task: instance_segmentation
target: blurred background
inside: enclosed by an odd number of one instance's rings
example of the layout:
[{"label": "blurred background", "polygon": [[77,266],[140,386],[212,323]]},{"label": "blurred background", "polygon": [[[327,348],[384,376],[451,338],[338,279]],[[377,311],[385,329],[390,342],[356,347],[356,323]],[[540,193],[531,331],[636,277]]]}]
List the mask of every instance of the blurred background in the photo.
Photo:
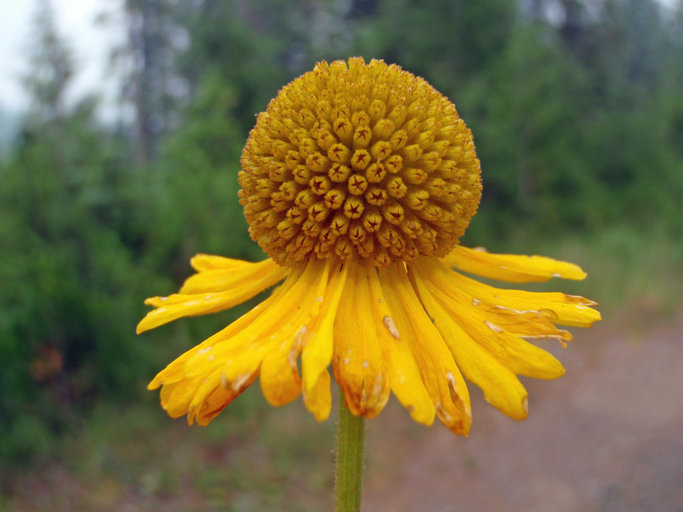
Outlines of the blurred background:
[{"label": "blurred background", "polygon": [[473,132],[483,170],[484,198],[463,243],[495,251],[544,254],[577,262],[590,273],[587,282],[542,285],[598,299],[605,319],[595,330],[574,332],[576,340],[566,352],[551,345],[569,371],[557,382],[529,381],[531,418],[518,424],[489,408],[473,389],[475,422],[470,440],[457,439],[440,426],[422,428],[392,401],[380,417],[369,422],[368,472],[365,496],[366,510],[427,511],[498,510],[683,511],[682,410],[681,302],[683,283],[683,2],[679,0],[77,0],[6,2],[0,5],[0,265],[0,510],[151,510],[310,511],[331,509],[334,421],[317,424],[298,402],[278,410],[267,407],[256,385],[204,430],[167,418],[145,385],[171,359],[229,322],[249,306],[206,318],[183,320],[138,337],[133,329],[145,312],[144,297],[173,292],[191,271],[187,260],[198,251],[254,260],[263,255],[249,238],[236,195],[240,151],[257,115],[282,86],[319,61],[358,55],[393,62],[426,79],[452,100]]}]

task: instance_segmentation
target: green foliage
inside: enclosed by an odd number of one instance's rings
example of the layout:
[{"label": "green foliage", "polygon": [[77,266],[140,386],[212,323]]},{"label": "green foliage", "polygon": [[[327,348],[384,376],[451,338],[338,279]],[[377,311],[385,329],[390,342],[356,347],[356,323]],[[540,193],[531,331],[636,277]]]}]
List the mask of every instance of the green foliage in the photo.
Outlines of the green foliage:
[{"label": "green foliage", "polygon": [[0,438],[0,461],[25,462],[51,444],[52,437],[77,424],[82,413],[95,398],[129,396],[147,369],[149,349],[132,338],[132,327],[141,311],[138,298],[143,292],[140,284],[146,272],[134,264],[134,253],[126,243],[128,206],[126,162],[121,159],[122,144],[94,124],[94,102],[88,99],[67,110],[62,99],[69,84],[69,61],[49,18],[41,17],[36,28],[41,41],[33,59],[35,76],[25,78],[33,93],[33,109],[24,124],[18,145],[0,171],[0,245],[4,250],[0,265],[0,306],[4,312],[0,320],[0,349],[4,363],[0,378]]},{"label": "green foliage", "polygon": [[[496,233],[509,231],[516,224],[524,222],[540,229],[555,229],[559,226],[586,227],[587,220],[584,216],[590,209],[593,194],[600,193],[594,176],[585,170],[585,151],[581,150],[585,107],[584,94],[586,83],[582,71],[563,50],[553,32],[546,27],[534,25],[516,30],[505,50],[487,72],[463,90],[463,101],[467,109],[472,109],[471,124],[482,163],[485,194],[480,210],[488,227]],[[466,110],[463,115],[469,118]]]},{"label": "green foliage", "polygon": [[120,172],[119,147],[89,125],[89,112],[77,112],[59,121],[59,129],[52,134],[29,128],[24,130],[22,143],[2,171],[2,186],[0,190],[0,245],[4,248],[0,268],[0,304],[4,313],[0,322],[0,351],[10,362],[0,375],[2,390],[13,390],[0,396],[0,430],[5,440],[0,457],[23,458],[34,446],[13,443],[5,434],[6,428],[31,441],[27,431],[14,419],[39,416],[48,420],[42,424],[47,434],[61,431],[95,397],[131,393],[131,385],[140,381],[149,351],[132,336],[132,327],[142,309],[132,290],[143,296],[141,281],[146,272],[134,264],[134,255],[121,238],[125,231],[124,174]]},{"label": "green foliage", "polygon": [[458,86],[488,67],[505,48],[515,23],[515,4],[506,0],[481,0],[476,2],[444,0],[431,0],[423,1],[407,0],[391,1],[379,1],[377,15],[359,22],[359,32],[354,49],[367,58],[382,58],[389,62],[397,63],[414,73],[423,76],[438,89],[450,96]]},{"label": "green foliage", "polygon": [[310,62],[301,63],[298,59],[293,60],[296,48],[302,48],[302,16],[305,2],[285,2],[281,0],[266,0],[259,2],[240,2],[233,0],[204,0],[197,8],[194,13],[185,20],[185,28],[190,35],[189,49],[179,59],[181,76],[192,86],[195,96],[206,94],[207,80],[213,80],[231,89],[229,109],[225,110],[225,105],[219,105],[222,113],[228,114],[239,123],[242,142],[246,133],[253,126],[255,114],[261,111],[281,86],[296,75],[304,71]]},{"label": "green foliage", "polygon": [[[359,55],[395,62],[425,78],[454,101],[474,135],[483,170],[484,199],[467,235],[468,244],[488,244],[491,249],[536,252],[575,258],[595,275],[608,304],[663,293],[649,302],[675,301],[683,220],[678,202],[683,195],[683,37],[683,8],[665,17],[655,0],[608,0],[591,2],[551,2],[562,16],[545,18],[549,1],[383,0],[333,1],[137,0],[125,3],[129,22],[135,24],[127,50],[137,58],[122,86],[137,118],[116,132],[96,121],[92,99],[71,107],[64,99],[76,70],[47,10],[38,17],[26,86],[34,103],[16,143],[0,166],[0,352],[4,360],[0,380],[0,468],[49,451],[55,437],[79,422],[95,402],[116,400],[135,401],[158,366],[232,319],[238,311],[165,327],[138,340],[133,328],[144,312],[143,297],[172,292],[189,273],[188,259],[199,251],[255,260],[263,255],[249,238],[237,196],[240,151],[257,114],[287,81],[311,68],[315,60]],[[152,53],[144,51],[149,40],[158,42]],[[658,272],[641,270],[655,260]]]},{"label": "green foliage", "polygon": [[161,165],[166,173],[167,189],[165,196],[167,202],[166,215],[176,216],[169,224],[175,227],[176,231],[168,234],[170,243],[180,244],[179,251],[185,259],[198,252],[230,253],[233,257],[256,258],[262,255],[248,237],[247,226],[237,199],[239,162],[244,136],[237,123],[230,115],[235,103],[234,89],[225,83],[215,74],[207,74],[199,85],[195,99],[188,107],[185,116],[187,120],[177,132],[169,138]]}]

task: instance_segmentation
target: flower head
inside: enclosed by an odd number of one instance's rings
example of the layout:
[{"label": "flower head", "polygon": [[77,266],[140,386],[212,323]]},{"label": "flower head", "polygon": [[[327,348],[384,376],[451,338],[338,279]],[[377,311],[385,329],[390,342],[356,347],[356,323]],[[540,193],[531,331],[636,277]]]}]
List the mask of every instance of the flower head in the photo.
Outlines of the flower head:
[{"label": "flower head", "polygon": [[161,403],[171,416],[206,424],[258,377],[265,397],[272,405],[283,405],[303,394],[304,404],[319,421],[328,417],[331,407],[330,366],[352,413],[372,418],[381,411],[392,391],[417,422],[430,425],[436,416],[452,431],[466,436],[472,419],[466,379],[480,387],[488,402],[516,420],[527,417],[527,394],[516,375],[550,379],[565,373],[558,359],[526,340],[533,338],[556,338],[565,343],[572,336],[554,324],[589,326],[600,317],[589,299],[557,293],[539,293],[493,288],[464,275],[459,271],[515,283],[542,281],[555,277],[582,279],[586,276],[578,266],[538,256],[497,255],[458,245],[481,197],[480,168],[471,135],[452,104],[423,80],[394,65],[354,58],[347,61],[323,62],[282,89],[257,120],[242,155],[240,199],[253,237],[271,258],[255,263],[199,254],[191,260],[197,273],[186,281],[178,294],[146,300],[154,308],[139,324],[138,333],[179,318],[216,312],[238,304],[285,279],[270,297],[236,321],[176,359],[149,384],[150,390],[161,386]]},{"label": "flower head", "polygon": [[393,261],[412,262],[419,254],[445,256],[458,242],[476,211],[481,195],[480,169],[471,134],[459,117],[454,105],[425,81],[396,66],[373,60],[368,66],[360,59],[350,59],[348,65],[343,61],[320,64],[285,87],[259,117],[243,151],[240,195],[252,236],[277,263],[288,266],[310,258],[370,259],[379,267],[385,267]]}]

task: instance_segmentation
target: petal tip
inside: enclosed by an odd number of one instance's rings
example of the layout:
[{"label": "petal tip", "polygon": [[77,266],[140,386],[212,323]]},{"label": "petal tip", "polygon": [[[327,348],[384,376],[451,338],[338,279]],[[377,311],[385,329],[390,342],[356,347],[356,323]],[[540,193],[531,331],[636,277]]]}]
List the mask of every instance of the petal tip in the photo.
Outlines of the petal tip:
[{"label": "petal tip", "polygon": [[145,324],[145,319],[143,319],[137,324],[136,329],[136,334],[138,334],[138,335],[149,330],[149,326],[148,328]]},{"label": "petal tip", "polygon": [[516,420],[521,421],[522,421],[527,419],[529,415],[529,408],[528,395],[526,395],[522,398],[521,403],[521,410],[518,415],[512,417]]}]

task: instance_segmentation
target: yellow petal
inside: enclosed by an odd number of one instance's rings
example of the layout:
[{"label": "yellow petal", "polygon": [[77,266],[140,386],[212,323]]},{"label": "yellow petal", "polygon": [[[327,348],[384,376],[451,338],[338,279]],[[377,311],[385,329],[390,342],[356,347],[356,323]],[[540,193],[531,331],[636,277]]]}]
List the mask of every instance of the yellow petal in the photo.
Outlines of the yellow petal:
[{"label": "yellow petal", "polygon": [[373,417],[380,412],[386,403],[390,392],[388,376],[384,367],[381,347],[378,341],[375,326],[376,319],[372,315],[370,304],[371,300],[368,272],[377,272],[372,264],[365,265],[356,261],[346,262],[349,267],[347,282],[341,298],[334,327],[334,343],[333,366],[335,377],[344,393],[346,404],[354,415],[362,415],[369,418]]},{"label": "yellow petal", "polygon": [[599,312],[588,306],[598,306],[595,302],[582,297],[555,292],[532,292],[520,290],[512,290],[496,288],[479,282],[443,267],[440,274],[454,286],[467,292],[474,299],[488,303],[501,309],[507,309],[513,312],[520,313],[530,311],[541,314],[554,323],[573,326],[588,327],[601,318]]},{"label": "yellow petal", "polygon": [[187,414],[190,426],[195,418],[199,425],[206,426],[212,420],[228,405],[253,383],[257,375],[253,375],[250,379],[244,381],[238,389],[226,388],[212,380],[207,380],[203,386],[198,390],[194,397]]},{"label": "yellow petal", "polygon": [[303,326],[300,331],[294,337],[297,341],[291,344],[283,342],[282,347],[268,351],[263,360],[260,370],[260,379],[262,392],[267,401],[274,406],[280,406],[289,403],[298,397],[301,392],[301,381],[297,365],[297,361],[301,348],[302,343],[301,339],[306,330]]},{"label": "yellow petal", "polygon": [[527,338],[556,338],[562,341],[572,341],[572,335],[566,330],[557,328],[547,317],[540,313],[535,311],[524,311],[518,312],[494,306],[488,303],[476,300],[472,303],[480,313],[484,319],[500,327],[508,332]]},{"label": "yellow petal", "polygon": [[[138,334],[165,324],[182,317],[203,315],[217,312],[228,309],[245,301],[260,293],[263,289],[259,286],[246,285],[229,292],[192,295],[173,295],[168,298],[168,305],[158,305],[156,309],[149,312],[137,326]],[[159,298],[148,301],[155,304],[161,304],[155,301]]]},{"label": "yellow petal", "polygon": [[542,282],[554,277],[575,280],[583,280],[587,274],[578,266],[574,264],[536,255],[532,256],[504,254],[491,254],[481,248],[473,249],[458,245],[442,260],[462,271],[479,275],[484,277],[516,283],[533,282]]},{"label": "yellow petal", "polygon": [[276,282],[285,277],[288,271],[286,267],[279,266],[272,259],[267,259],[260,262],[247,264],[237,268],[233,268],[201,271],[188,278],[180,289],[179,293],[188,295],[195,294],[202,294],[212,292],[222,292],[238,288],[245,285],[264,280]]},{"label": "yellow petal", "polygon": [[[276,290],[269,298],[236,321],[198,346],[186,352],[160,372],[150,384],[149,389],[163,385],[161,393],[162,406],[175,418],[187,413],[189,423],[196,419],[199,424],[206,424],[258,377],[259,368],[268,348],[268,344],[274,334],[286,337],[288,332],[294,332],[292,327],[281,329],[285,318],[295,318],[295,314],[299,309],[296,294],[303,296],[310,292],[307,286],[308,281],[303,279],[304,268],[295,268],[282,286]],[[315,273],[315,268],[309,274]]]},{"label": "yellow petal", "polygon": [[301,357],[302,374],[304,393],[309,395],[315,386],[319,386],[318,381],[321,375],[325,373],[332,359],[334,340],[334,324],[339,304],[347,279],[349,265],[338,265],[331,273],[329,283],[323,297],[323,301],[321,305],[321,313],[312,324]]},{"label": "yellow petal", "polygon": [[401,404],[408,409],[411,416],[415,421],[429,426],[433,423],[435,414],[435,406],[424,385],[419,370],[406,339],[401,337],[400,333],[396,327],[377,273],[376,272],[370,283],[373,295],[371,303],[376,327],[378,340],[381,345],[383,355],[389,378],[391,389]]},{"label": "yellow petal", "polygon": [[[236,392],[231,389],[226,389],[221,386],[217,386],[210,391],[200,406],[194,411],[188,412],[188,423],[192,424],[192,419],[196,419],[197,423],[202,426],[206,426],[226,407],[242,392]],[[243,389],[246,389],[253,381],[245,382]]]},{"label": "yellow petal", "polygon": [[308,264],[302,273],[295,272],[269,302],[268,307],[264,309],[248,323],[238,320],[239,330],[230,325],[218,338],[212,345],[195,352],[185,363],[184,372],[188,377],[200,373],[206,373],[207,369],[220,365],[224,366],[224,377],[229,383],[234,380],[241,381],[257,369],[268,352],[280,344],[289,342],[306,322],[314,301],[316,291],[315,284],[323,264],[314,265]]},{"label": "yellow petal", "polygon": [[[208,371],[204,374],[200,376],[201,380],[193,395],[192,399],[187,409],[187,416],[188,424],[192,424],[195,419],[205,400],[215,389],[223,387],[221,384],[221,375],[220,368],[215,368],[211,371]],[[179,382],[179,386],[185,384]],[[234,393],[233,389],[232,392],[231,397]]]},{"label": "yellow petal", "polygon": [[[269,265],[253,267],[260,264],[250,264],[242,274],[236,274],[232,282],[234,287],[220,291],[191,294],[180,293],[165,297],[155,297],[145,300],[146,303],[157,308],[148,313],[137,326],[137,333],[141,333],[182,317],[208,314],[224,310],[246,301],[279,281],[288,273],[286,268]],[[197,289],[202,287],[211,288],[205,281],[197,281],[188,288]],[[213,272],[206,272],[207,276]],[[249,277],[255,277],[252,281]]]},{"label": "yellow petal", "polygon": [[228,269],[241,270],[249,267],[254,263],[243,260],[224,257],[222,256],[210,255],[199,253],[191,258],[190,263],[193,268],[197,271],[200,272],[223,269],[227,270]]},{"label": "yellow petal", "polygon": [[[305,296],[300,302],[296,301],[291,304],[298,309],[288,320],[289,324],[282,326],[280,331],[274,335],[268,345],[261,367],[260,381],[262,390],[265,397],[271,405],[279,406],[291,402],[301,393],[301,381],[297,364],[298,357],[308,337],[309,329],[318,319],[328,284],[329,273],[333,263],[328,260],[310,262],[301,282],[295,285],[305,291]],[[311,276],[311,282],[307,281],[306,276]],[[284,299],[289,301],[289,296]]]},{"label": "yellow petal", "polygon": [[260,315],[267,310],[283,296],[287,294],[302,272],[302,268],[294,268],[281,287],[275,289],[271,296],[225,328],[183,354],[172,362],[149,383],[148,389],[153,390],[164,384],[176,382],[185,378],[185,366],[188,360],[198,353],[205,353],[209,348],[229,339],[253,324],[263,325],[263,322],[256,322]]},{"label": "yellow petal", "polygon": [[507,332],[499,326],[486,319],[472,302],[472,298],[443,276],[444,271],[451,273],[434,258],[423,258],[413,266],[416,277],[436,299],[447,313],[451,315],[468,334],[515,374],[547,379],[556,378],[564,374],[564,369],[561,364],[554,356],[517,336]]},{"label": "yellow petal", "polygon": [[304,402],[309,411],[313,414],[316,420],[320,422],[326,420],[329,416],[331,409],[331,380],[329,371],[325,370],[319,375],[317,381],[308,390],[304,389]]},{"label": "yellow petal", "polygon": [[447,344],[458,366],[466,378],[482,389],[485,399],[492,405],[505,414],[515,419],[520,420],[527,417],[527,400],[528,394],[513,372],[507,368],[495,358],[482,346],[474,341],[452,317],[447,313],[429,290],[419,275],[414,278],[424,305]]},{"label": "yellow petal", "polygon": [[466,436],[469,432],[472,420],[469,394],[464,380],[456,365],[452,355],[441,335],[425,312],[412,286],[402,265],[395,264],[380,271],[384,291],[392,314],[392,318],[400,336],[407,341],[421,374],[423,383],[435,406],[436,414],[445,425],[454,432]]},{"label": "yellow petal", "polygon": [[163,386],[160,395],[161,406],[171,417],[176,418],[186,414],[190,403],[197,389],[201,383],[202,379],[198,378],[187,380],[181,384],[177,383],[167,384]]}]

